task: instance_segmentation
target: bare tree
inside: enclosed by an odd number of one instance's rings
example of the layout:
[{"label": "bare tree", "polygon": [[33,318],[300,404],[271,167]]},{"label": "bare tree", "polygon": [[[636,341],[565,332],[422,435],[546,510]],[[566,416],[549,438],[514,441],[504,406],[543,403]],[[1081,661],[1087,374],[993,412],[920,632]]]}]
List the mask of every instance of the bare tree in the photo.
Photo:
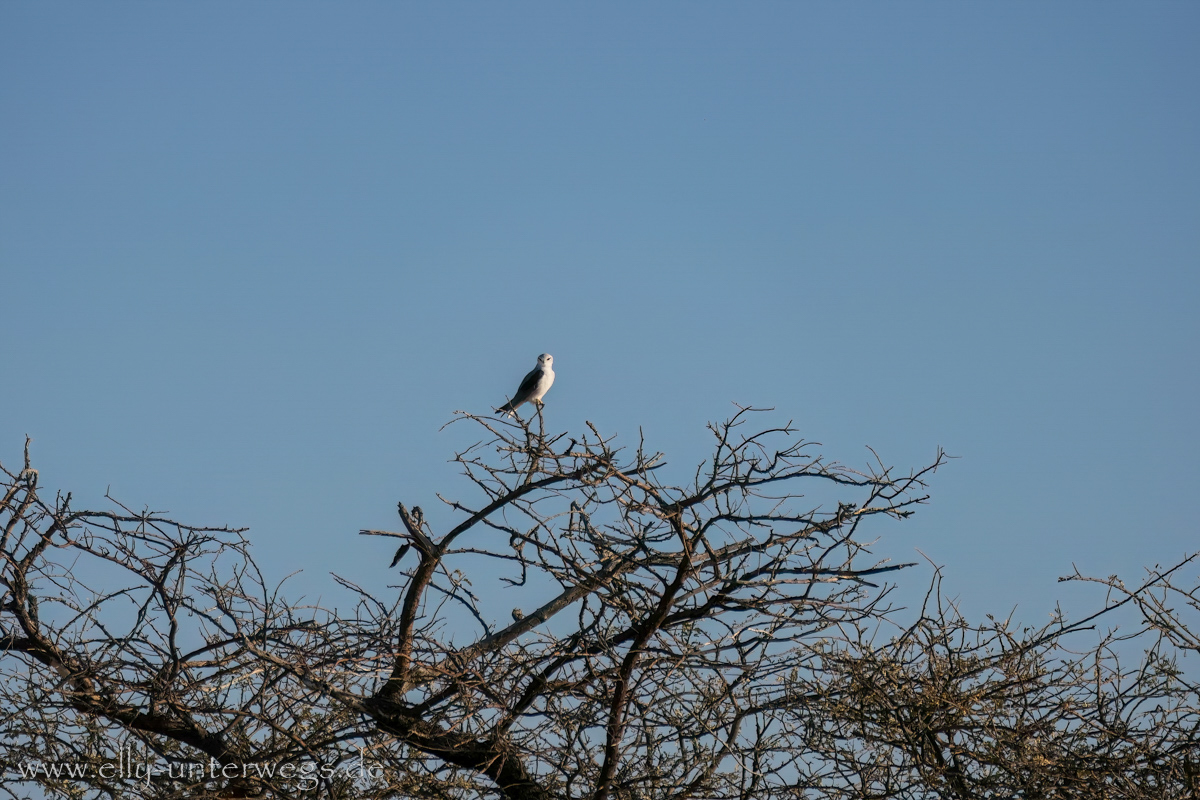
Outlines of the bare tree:
[{"label": "bare tree", "polygon": [[[882,643],[866,641],[840,643],[827,662],[829,679],[812,683],[814,701],[804,712],[822,731],[809,740],[814,752],[839,779],[829,796],[963,798],[1130,798],[1156,800],[1200,797],[1200,705],[1197,684],[1182,671],[1168,629],[1134,619],[1128,631],[1096,629],[1095,623],[1134,603],[1151,612],[1172,589],[1170,578],[1197,559],[1193,554],[1168,570],[1152,570],[1139,586],[1127,589],[1116,577],[1103,581],[1119,591],[1098,612],[1073,624],[1062,619],[1038,629],[1020,627],[1005,619],[972,625],[934,591],[919,618],[908,629]],[[1190,638],[1190,626],[1175,619],[1169,630]],[[1197,588],[1185,593],[1194,603]],[[1070,646],[1082,639],[1082,651]]]},{"label": "bare tree", "polygon": [[[24,469],[5,473],[0,724],[6,775],[54,796],[163,797],[695,798],[1116,796],[1156,785],[1176,797],[1193,785],[1195,690],[1161,653],[1132,673],[1119,667],[1110,639],[1080,657],[1058,645],[1095,621],[1014,634],[1007,623],[969,626],[934,593],[918,621],[902,628],[890,603],[888,575],[905,567],[872,556],[872,517],[907,518],[926,498],[926,479],[946,458],[901,475],[881,462],[859,471],[826,460],[788,425],[751,427],[760,414],[743,409],[712,430],[713,453],[682,486],[667,483],[664,458],[642,446],[627,452],[591,427],[574,437],[544,434],[540,415],[528,422],[461,414],[454,424],[475,426],[480,440],[457,456],[476,499],[443,499],[457,521],[437,530],[419,508],[399,504],[400,529],[361,533],[395,540],[402,581],[395,596],[381,596],[339,576],[353,603],[349,612],[290,604],[256,569],[242,531],[190,527],[150,512],[72,510],[70,496],[42,499],[27,448]],[[1132,608],[1166,587],[1157,574],[1124,598]],[[520,597],[512,612],[495,610],[500,596]],[[1188,642],[1182,622],[1161,643]]]}]

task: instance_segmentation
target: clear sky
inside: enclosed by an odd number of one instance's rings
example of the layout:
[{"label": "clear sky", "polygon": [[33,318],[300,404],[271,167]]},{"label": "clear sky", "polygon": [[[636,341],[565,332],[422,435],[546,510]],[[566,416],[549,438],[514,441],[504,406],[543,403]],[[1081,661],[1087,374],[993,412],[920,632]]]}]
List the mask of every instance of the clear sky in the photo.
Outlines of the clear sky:
[{"label": "clear sky", "polygon": [[[558,380],[547,398],[548,425],[577,431],[586,419],[634,444],[639,426],[684,478],[708,447],[703,423],[730,415],[733,402],[775,407],[833,459],[864,466],[870,445],[900,467],[928,463],[939,445],[960,458],[935,475],[932,504],[903,525],[880,525],[879,552],[904,561],[930,555],[966,608],[1044,620],[1057,597],[1080,609],[1097,599],[1054,581],[1069,570],[1129,574],[1200,547],[1194,508],[1199,477],[1200,5],[1193,3],[150,3],[0,4],[0,461],[16,465],[27,433],[45,486],[74,491],[77,505],[101,505],[106,488],[131,507],[149,506],[194,523],[249,525],[257,557],[275,578],[303,568],[297,587],[332,596],[331,569],[373,587],[390,580],[387,542],[356,536],[359,527],[396,527],[395,501],[422,505],[437,525],[449,519],[433,496],[466,494],[447,461],[463,437],[440,428],[457,408],[483,412],[510,394],[541,351],[554,354]],[[929,570],[902,579],[919,587]]]}]

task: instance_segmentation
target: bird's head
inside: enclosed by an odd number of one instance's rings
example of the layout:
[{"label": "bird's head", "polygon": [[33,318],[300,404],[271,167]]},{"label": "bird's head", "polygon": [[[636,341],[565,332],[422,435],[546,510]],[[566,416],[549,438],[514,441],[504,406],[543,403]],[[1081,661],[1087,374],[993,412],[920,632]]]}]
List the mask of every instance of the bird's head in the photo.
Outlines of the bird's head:
[{"label": "bird's head", "polygon": [[553,360],[552,355],[548,354],[541,354],[538,358],[538,363],[540,367],[547,368],[552,368]]}]

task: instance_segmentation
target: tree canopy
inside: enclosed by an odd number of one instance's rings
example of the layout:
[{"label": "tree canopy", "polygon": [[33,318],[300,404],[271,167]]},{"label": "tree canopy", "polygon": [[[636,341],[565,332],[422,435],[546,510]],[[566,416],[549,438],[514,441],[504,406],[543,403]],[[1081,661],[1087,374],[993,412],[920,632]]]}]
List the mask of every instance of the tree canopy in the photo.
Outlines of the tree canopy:
[{"label": "tree canopy", "polygon": [[[461,414],[452,424],[475,427],[478,442],[455,456],[473,494],[465,500],[442,498],[455,522],[437,529],[419,508],[399,502],[396,531],[361,530],[397,549],[395,590],[370,592],[351,576],[336,576],[349,599],[342,609],[296,604],[262,577],[243,529],[198,527],[117,504],[106,510],[75,510],[70,494],[43,497],[27,444],[22,468],[3,471],[0,732],[8,794],[36,788],[49,797],[565,798],[938,798],[1195,797],[1200,766],[1198,688],[1178,658],[1199,648],[1194,555],[1128,585],[1117,577],[1068,576],[1106,589],[1095,615],[1033,629],[1005,620],[967,621],[933,584],[921,609],[896,608],[891,588],[907,566],[875,556],[872,543],[927,502],[929,477],[947,462],[943,452],[916,469],[846,467],[765,413],[746,408],[709,429],[711,454],[681,486],[666,482],[665,457],[640,441],[626,448],[597,429],[548,435],[539,414],[526,421]],[[1124,631],[1105,627],[1117,613],[1134,619]],[[497,596],[520,598],[518,608],[497,610]],[[488,578],[510,591],[483,590]]]}]

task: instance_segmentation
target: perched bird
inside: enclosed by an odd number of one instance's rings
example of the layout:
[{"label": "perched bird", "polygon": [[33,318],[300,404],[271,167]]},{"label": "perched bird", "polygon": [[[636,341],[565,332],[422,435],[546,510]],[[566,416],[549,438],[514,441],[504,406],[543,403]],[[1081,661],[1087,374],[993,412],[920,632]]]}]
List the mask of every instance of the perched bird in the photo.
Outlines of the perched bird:
[{"label": "perched bird", "polygon": [[403,558],[410,548],[410,544],[406,543],[398,548],[390,565],[389,568],[394,568]]},{"label": "perched bird", "polygon": [[540,406],[542,402],[541,398],[547,393],[554,381],[555,374],[552,368],[553,358],[550,354],[543,354],[538,357],[538,365],[525,376],[515,394],[509,402],[497,409],[497,413],[505,413],[515,417],[514,410],[528,401]]},{"label": "perched bird", "polygon": [[512,611],[512,617],[514,621],[519,621],[523,619],[524,615],[523,611],[519,608],[514,608]]}]

